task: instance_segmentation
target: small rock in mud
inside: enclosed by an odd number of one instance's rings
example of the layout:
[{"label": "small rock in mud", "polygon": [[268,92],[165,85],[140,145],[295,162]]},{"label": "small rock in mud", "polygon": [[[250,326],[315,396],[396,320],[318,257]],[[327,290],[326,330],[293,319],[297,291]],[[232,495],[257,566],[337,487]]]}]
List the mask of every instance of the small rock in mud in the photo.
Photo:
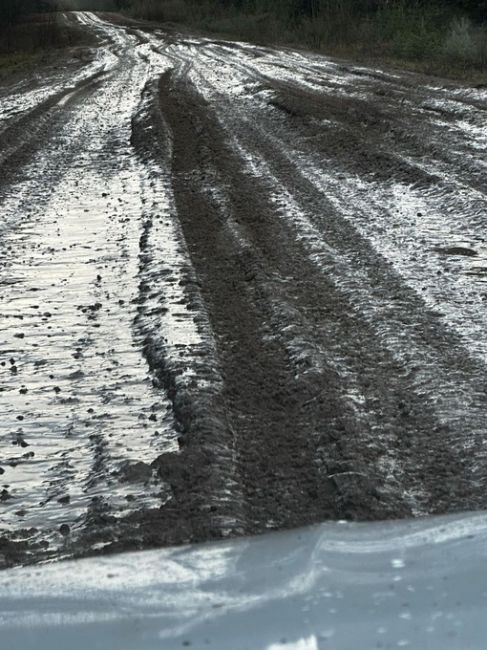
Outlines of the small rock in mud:
[{"label": "small rock in mud", "polygon": [[0,501],[7,501],[7,500],[12,498],[10,494],[7,489],[4,488],[0,493]]},{"label": "small rock in mud", "polygon": [[144,462],[133,462],[127,461],[122,467],[119,472],[119,477],[122,482],[144,482],[149,480],[152,475],[152,468]]},{"label": "small rock in mud", "polygon": [[41,367],[48,364],[47,360],[43,359],[42,359],[34,362],[34,365],[37,369],[37,367]]},{"label": "small rock in mud", "polygon": [[59,529],[59,532],[65,537],[67,537],[70,533],[70,527],[66,524],[62,524]]},{"label": "small rock in mud", "polygon": [[85,375],[85,373],[83,371],[79,370],[68,375],[68,379],[73,380],[82,379]]},{"label": "small rock in mud", "polygon": [[466,247],[456,246],[452,246],[454,247],[436,248],[435,251],[441,254],[455,256],[475,257],[479,254],[474,250]]}]

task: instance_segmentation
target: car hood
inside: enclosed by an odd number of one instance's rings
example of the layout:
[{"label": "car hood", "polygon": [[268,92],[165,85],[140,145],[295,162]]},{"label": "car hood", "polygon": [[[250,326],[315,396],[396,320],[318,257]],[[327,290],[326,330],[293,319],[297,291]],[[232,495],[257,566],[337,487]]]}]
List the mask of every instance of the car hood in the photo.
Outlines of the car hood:
[{"label": "car hood", "polygon": [[375,524],[330,523],[293,531],[222,542],[11,569],[0,574],[0,645],[3,650],[96,650],[138,650],[200,648],[215,650],[290,650],[403,648],[446,650],[485,649],[487,634],[487,515],[483,513]]}]

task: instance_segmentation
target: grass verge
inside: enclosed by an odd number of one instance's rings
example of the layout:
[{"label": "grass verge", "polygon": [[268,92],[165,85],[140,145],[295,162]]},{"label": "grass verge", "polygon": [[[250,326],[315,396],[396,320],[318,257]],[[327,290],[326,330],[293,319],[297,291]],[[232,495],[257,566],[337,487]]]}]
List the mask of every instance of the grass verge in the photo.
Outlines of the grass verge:
[{"label": "grass verge", "polygon": [[24,73],[56,55],[56,51],[61,49],[92,45],[94,41],[87,31],[77,26],[75,22],[67,20],[63,14],[54,12],[47,14],[37,14],[28,16],[20,22],[2,26],[0,30],[0,80],[18,72]]}]

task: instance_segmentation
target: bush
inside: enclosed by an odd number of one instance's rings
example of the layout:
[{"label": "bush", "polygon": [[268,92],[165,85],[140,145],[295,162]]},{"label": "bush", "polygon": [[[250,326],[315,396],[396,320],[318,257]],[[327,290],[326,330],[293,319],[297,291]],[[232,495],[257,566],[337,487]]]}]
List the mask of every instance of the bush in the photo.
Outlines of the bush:
[{"label": "bush", "polygon": [[4,55],[30,55],[54,48],[69,47],[92,42],[92,38],[86,30],[72,22],[67,22],[60,13],[51,12],[43,14],[31,14],[13,24],[3,26],[0,41],[0,54],[4,59]]},{"label": "bush", "polygon": [[463,66],[472,66],[480,68],[487,66],[487,29],[473,25],[469,19],[464,17],[459,19],[455,19],[452,24],[443,45],[442,52],[445,60],[454,65],[459,64]]},{"label": "bush", "polygon": [[349,43],[355,40],[360,30],[361,16],[356,7],[351,0],[332,0],[329,2],[321,2],[312,13],[310,17],[305,17],[301,22],[301,30],[305,38],[307,43],[313,47],[318,48],[330,46],[339,47],[345,43]]},{"label": "bush", "polygon": [[188,21],[190,17],[190,6],[183,0],[142,0],[136,4],[132,14],[137,17],[158,22],[176,22],[183,23]]},{"label": "bush", "polygon": [[132,15],[150,20],[182,23],[248,40],[302,44],[312,48],[347,56],[361,56],[414,62],[420,68],[445,74],[451,69],[485,69],[487,65],[487,27],[473,23],[461,9],[477,16],[480,5],[487,5],[487,0],[345,0],[130,0],[132,4]]}]

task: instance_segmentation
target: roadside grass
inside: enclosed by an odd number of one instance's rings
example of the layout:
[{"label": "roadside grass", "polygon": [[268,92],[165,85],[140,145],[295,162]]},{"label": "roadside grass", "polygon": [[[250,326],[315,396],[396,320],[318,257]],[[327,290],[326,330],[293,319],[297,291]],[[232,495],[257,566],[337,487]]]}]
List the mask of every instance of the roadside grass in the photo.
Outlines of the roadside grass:
[{"label": "roadside grass", "polygon": [[47,60],[51,62],[59,50],[93,45],[95,41],[86,30],[76,26],[75,22],[67,21],[62,13],[51,13],[47,14],[36,14],[28,16],[20,22],[0,28],[0,81],[18,73],[26,74]]},{"label": "roadside grass", "polygon": [[14,53],[2,54],[0,52],[0,79],[4,76],[32,67],[36,64],[39,58],[39,53],[13,52]]},{"label": "roadside grass", "polygon": [[133,0],[128,12],[134,18],[179,24],[213,33],[264,44],[274,43],[302,47],[338,56],[359,58],[363,62],[385,62],[428,73],[459,78],[484,79],[487,74],[487,24],[477,24],[444,3],[427,3],[399,0],[382,4],[374,11],[366,10],[366,4],[353,0],[315,0],[313,12],[308,17],[295,14],[293,0],[242,0],[238,5],[210,0]]},{"label": "roadside grass", "polygon": [[62,13],[53,12],[44,14],[33,14],[24,18],[21,22],[3,26],[0,30],[0,59],[5,62],[12,60],[22,61],[23,57],[30,58],[34,55],[49,50],[74,46],[84,43],[88,38],[85,30],[66,20]]}]

